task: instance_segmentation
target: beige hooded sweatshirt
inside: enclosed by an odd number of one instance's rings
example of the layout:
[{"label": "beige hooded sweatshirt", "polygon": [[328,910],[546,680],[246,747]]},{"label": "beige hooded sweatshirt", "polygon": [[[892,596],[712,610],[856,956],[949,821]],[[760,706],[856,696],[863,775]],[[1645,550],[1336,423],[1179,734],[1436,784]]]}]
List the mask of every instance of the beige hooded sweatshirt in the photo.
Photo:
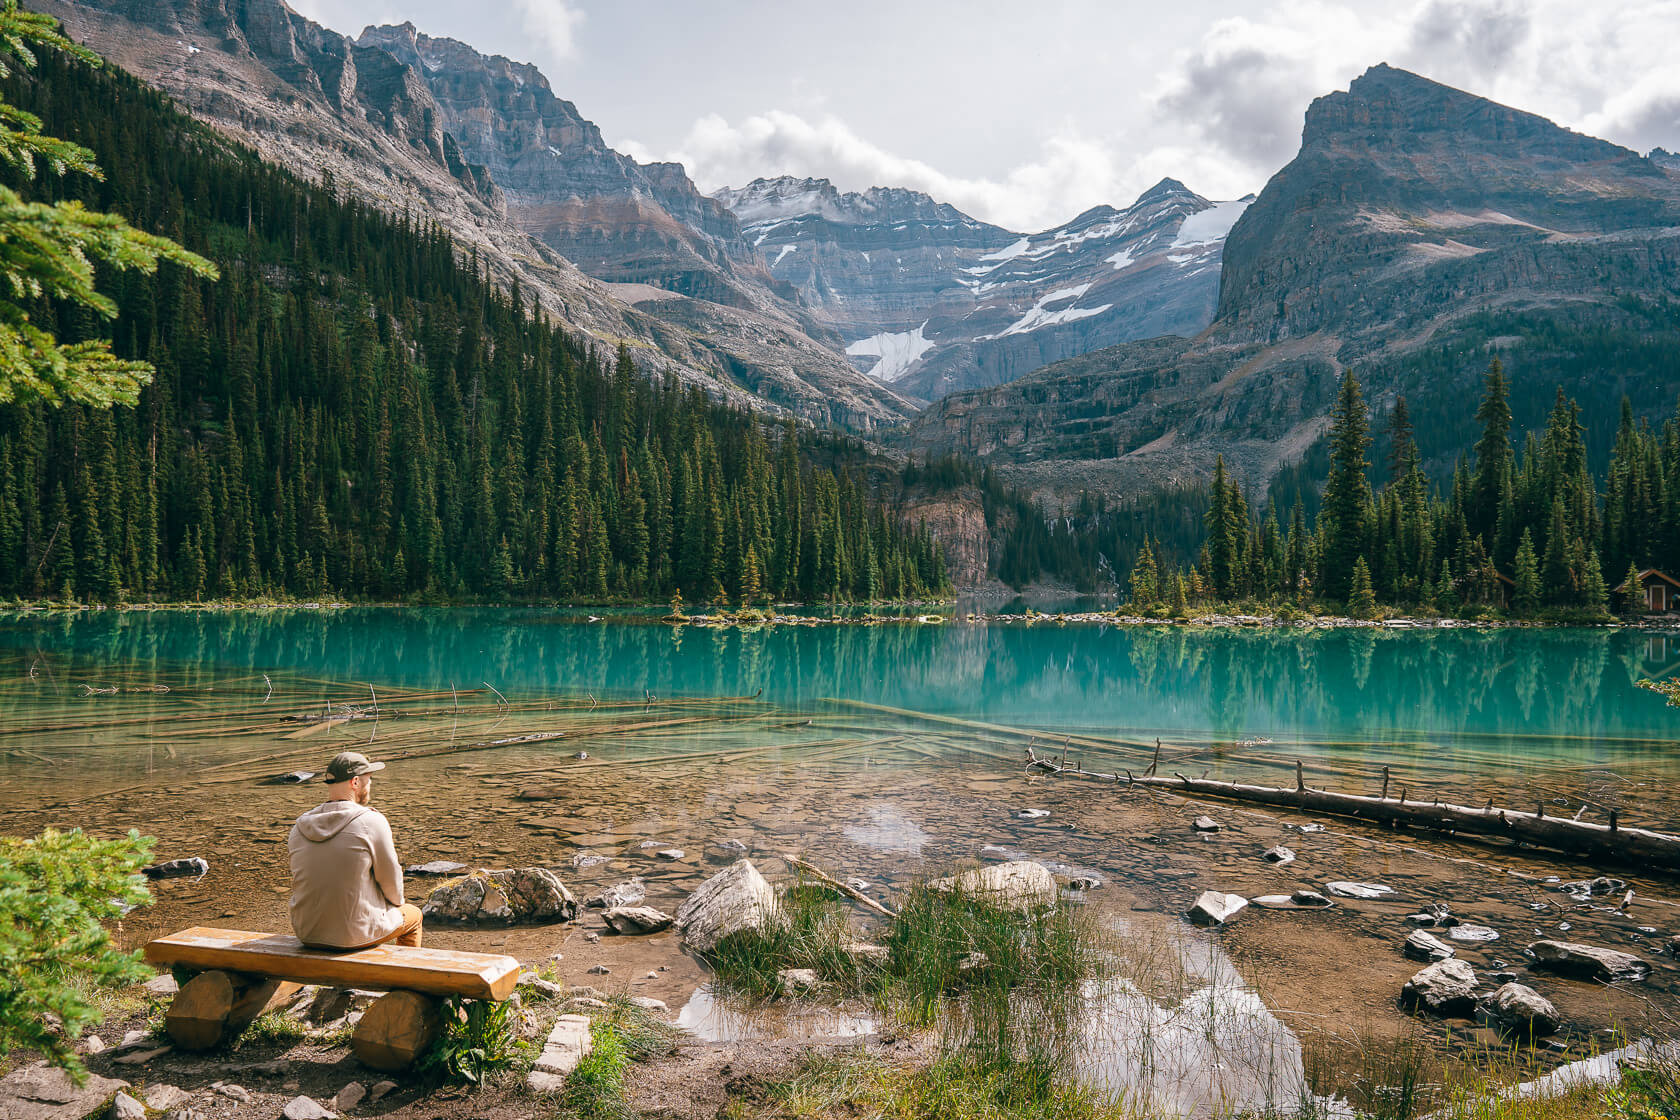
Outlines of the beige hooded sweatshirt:
[{"label": "beige hooded sweatshirt", "polygon": [[290,918],[296,936],[307,945],[326,948],[355,948],[370,945],[392,934],[402,923],[403,877],[388,821],[379,811],[345,800],[325,802],[297,818],[288,840],[293,887],[290,902]]}]

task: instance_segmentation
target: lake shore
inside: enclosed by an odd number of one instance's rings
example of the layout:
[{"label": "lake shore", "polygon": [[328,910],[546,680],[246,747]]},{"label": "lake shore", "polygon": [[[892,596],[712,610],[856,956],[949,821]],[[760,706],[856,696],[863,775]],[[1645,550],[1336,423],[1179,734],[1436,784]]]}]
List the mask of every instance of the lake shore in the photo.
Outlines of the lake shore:
[{"label": "lake shore", "polygon": [[[501,609],[555,614],[580,623],[623,622],[716,628],[726,627],[934,625],[1074,625],[1311,631],[1336,629],[1405,631],[1526,629],[1545,630],[1575,629],[1680,632],[1680,613],[1629,618],[1623,616],[1540,618],[1428,615],[1393,612],[1363,619],[1334,613],[1304,613],[1295,607],[1274,611],[1205,609],[1174,615],[1132,613],[1124,608],[1040,610],[1029,605],[1018,610],[976,610],[962,598],[948,600],[858,604],[777,604],[765,607],[670,613],[666,604],[521,604],[365,602],[339,601],[175,602],[103,604],[28,603],[0,605],[0,616],[35,617],[58,615],[203,613],[257,615],[290,612],[329,612],[364,610],[465,611]],[[824,613],[807,613],[815,606]]]}]

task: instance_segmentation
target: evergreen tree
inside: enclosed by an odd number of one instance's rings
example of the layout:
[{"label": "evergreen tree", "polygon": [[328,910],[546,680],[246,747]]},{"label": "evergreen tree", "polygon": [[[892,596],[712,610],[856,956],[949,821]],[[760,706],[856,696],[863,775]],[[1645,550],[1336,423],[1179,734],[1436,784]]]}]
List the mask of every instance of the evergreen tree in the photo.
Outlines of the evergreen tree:
[{"label": "evergreen tree", "polygon": [[1509,436],[1512,420],[1508,397],[1508,386],[1500,359],[1496,357],[1491,360],[1484,381],[1484,395],[1474,417],[1484,428],[1474,447],[1476,470],[1471,503],[1468,513],[1471,531],[1482,535],[1485,541],[1492,541],[1497,523],[1501,497],[1511,469],[1512,451]]},{"label": "evergreen tree", "polygon": [[1539,606],[1541,598],[1541,583],[1538,557],[1534,546],[1531,532],[1525,528],[1520,539],[1515,559],[1511,606],[1520,611],[1531,611]]},{"label": "evergreen tree", "polygon": [[1364,557],[1360,555],[1355,563],[1351,580],[1348,604],[1348,612],[1351,617],[1363,619],[1372,617],[1376,610],[1376,600],[1372,584],[1370,571]]},{"label": "evergreen tree", "polygon": [[1637,565],[1631,561],[1623,580],[1623,613],[1631,616],[1642,613],[1647,605]]},{"label": "evergreen tree", "polygon": [[1321,592],[1333,600],[1345,600],[1349,593],[1355,562],[1364,555],[1367,545],[1371,491],[1366,473],[1369,425],[1358,379],[1351,369],[1343,374],[1330,428],[1331,471],[1325,488],[1320,523],[1323,538]]},{"label": "evergreen tree", "polygon": [[[95,266],[152,273],[165,259],[203,276],[216,276],[215,265],[169,240],[134,228],[119,215],[88,210],[80,201],[30,202],[11,187],[0,185],[0,301],[0,403],[36,399],[55,406],[67,401],[91,405],[134,402],[155,371],[148,362],[115,355],[109,341],[90,339],[63,344],[48,326],[52,317],[31,313],[30,302],[57,300],[107,319],[117,316],[117,303],[97,290]],[[40,118],[0,101],[0,162],[30,180],[41,165],[56,176],[71,172],[102,179],[93,151],[45,133]],[[61,52],[89,65],[98,65],[97,56],[63,35],[55,18],[21,9],[15,0],[0,3],[0,76],[10,76],[14,64],[35,68],[41,51]]]}]

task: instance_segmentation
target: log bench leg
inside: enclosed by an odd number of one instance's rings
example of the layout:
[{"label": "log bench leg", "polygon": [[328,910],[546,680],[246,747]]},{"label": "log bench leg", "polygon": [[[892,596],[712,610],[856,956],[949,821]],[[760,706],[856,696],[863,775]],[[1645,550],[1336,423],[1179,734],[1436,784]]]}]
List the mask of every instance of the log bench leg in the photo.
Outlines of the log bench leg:
[{"label": "log bench leg", "polygon": [[367,1009],[354,1032],[351,1043],[352,1052],[364,1064],[378,1071],[396,1071],[405,1068],[424,1052],[437,1036],[440,1026],[439,1000],[413,991],[397,990],[383,995]]},{"label": "log bench leg", "polygon": [[261,1014],[291,998],[301,988],[301,984],[212,969],[194,976],[179,990],[166,1015],[166,1031],[176,1045],[187,1050],[205,1050],[236,1037]]}]

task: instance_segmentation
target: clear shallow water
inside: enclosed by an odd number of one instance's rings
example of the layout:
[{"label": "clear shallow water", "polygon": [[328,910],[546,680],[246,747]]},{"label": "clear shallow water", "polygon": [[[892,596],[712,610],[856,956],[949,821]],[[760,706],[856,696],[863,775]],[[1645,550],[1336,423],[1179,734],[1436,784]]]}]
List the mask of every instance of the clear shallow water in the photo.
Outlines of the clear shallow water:
[{"label": "clear shallow water", "polygon": [[51,689],[150,672],[191,683],[272,672],[433,690],[490,684],[506,694],[691,697],[752,695],[793,710],[815,709],[832,697],[1031,728],[1219,745],[1229,752],[1287,744],[1305,754],[1364,754],[1374,745],[1442,760],[1442,750],[1470,760],[1505,758],[1587,763],[1655,760],[1680,752],[1680,714],[1634,684],[1639,678],[1680,673],[1680,634],[1603,630],[1269,630],[893,623],[866,626],[670,627],[649,618],[587,622],[587,613],[522,610],[368,608],[327,611],[78,613],[0,618],[0,679],[17,683],[32,671],[43,686],[37,696],[12,688],[0,697],[10,719]]}]

